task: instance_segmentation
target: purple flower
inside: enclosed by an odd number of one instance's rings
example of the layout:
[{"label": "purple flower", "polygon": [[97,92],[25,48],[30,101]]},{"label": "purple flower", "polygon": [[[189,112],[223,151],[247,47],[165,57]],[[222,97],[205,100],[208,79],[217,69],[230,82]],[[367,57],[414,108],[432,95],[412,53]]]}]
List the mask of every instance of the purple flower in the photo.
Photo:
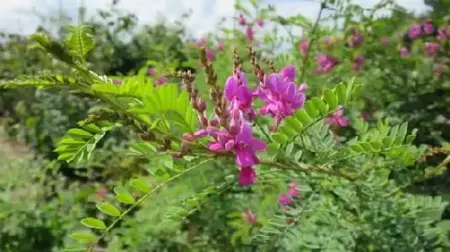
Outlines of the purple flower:
[{"label": "purple flower", "polygon": [[238,23],[239,25],[244,26],[246,25],[246,20],[242,14],[240,14],[238,18]]},{"label": "purple flower", "polygon": [[405,47],[401,47],[400,50],[400,54],[401,58],[405,58],[409,56],[409,52],[407,48]]},{"label": "purple flower", "polygon": [[264,20],[260,18],[259,17],[256,21],[256,24],[261,27],[265,26],[264,25]]},{"label": "purple flower", "polygon": [[290,65],[281,70],[281,74],[275,73],[271,74],[265,78],[263,85],[258,89],[255,95],[260,97],[263,100],[264,104],[260,111],[261,114],[269,114],[276,119],[275,124],[272,129],[276,129],[282,119],[294,113],[296,109],[301,108],[305,101],[306,97],[303,91],[307,88],[306,84],[297,88],[296,84],[294,83],[295,77],[295,68]]},{"label": "purple flower", "polygon": [[206,53],[206,57],[209,61],[213,61],[215,57],[215,53],[214,51],[210,49],[206,49],[205,51]]},{"label": "purple flower", "polygon": [[301,41],[299,47],[301,52],[304,54],[308,51],[309,47],[309,41],[306,39],[305,39]]},{"label": "purple flower", "polygon": [[349,124],[349,120],[343,116],[344,108],[342,105],[338,105],[338,110],[330,116],[329,116],[327,121],[329,124],[343,127],[347,127]]},{"label": "purple flower", "polygon": [[298,197],[300,196],[300,192],[298,188],[297,187],[297,183],[295,182],[291,182],[289,186],[288,191],[285,193],[280,195],[278,199],[278,203],[283,207],[293,204],[294,202],[293,198]]},{"label": "purple flower", "polygon": [[197,45],[198,47],[202,47],[206,46],[207,43],[205,38],[202,38],[198,40]]},{"label": "purple flower", "polygon": [[254,36],[254,32],[251,26],[248,26],[246,29],[246,36],[249,40],[253,40]]},{"label": "purple flower", "polygon": [[292,197],[296,197],[300,195],[300,192],[297,186],[297,183],[295,182],[291,182],[289,186],[289,188],[287,194],[288,196]]},{"label": "purple flower", "polygon": [[444,40],[450,38],[450,29],[442,27],[438,29],[438,33],[436,37],[439,40]]},{"label": "purple flower", "polygon": [[324,73],[330,72],[338,63],[339,65],[339,60],[336,58],[335,57],[324,54],[320,54],[316,59],[316,63],[318,64],[318,68],[315,69],[314,72],[319,74]]},{"label": "purple flower", "polygon": [[155,72],[155,68],[152,67],[148,69],[147,74],[148,76],[152,76]]},{"label": "purple flower", "polygon": [[385,37],[380,40],[382,41],[380,41],[383,46],[386,47],[389,45],[389,39],[386,37]]},{"label": "purple flower", "polygon": [[280,74],[284,76],[286,81],[289,81],[294,82],[295,80],[296,70],[294,66],[292,65],[288,65],[280,71]]},{"label": "purple flower", "polygon": [[168,78],[164,76],[159,77],[156,81],[156,84],[159,85],[160,85],[164,84],[168,82]]},{"label": "purple flower", "polygon": [[436,55],[440,48],[440,45],[438,43],[430,42],[425,42],[425,46],[426,52],[427,55],[432,57]]},{"label": "purple flower", "polygon": [[364,40],[364,38],[359,30],[355,29],[354,30],[352,34],[347,41],[350,47],[360,47]]},{"label": "purple flower", "polygon": [[265,143],[257,139],[253,138],[253,134],[251,126],[247,123],[244,123],[241,127],[241,131],[236,137],[235,144],[234,148],[236,153],[236,163],[241,167],[250,167],[254,165],[259,163],[259,158],[255,155],[255,151],[264,151],[266,147]]},{"label": "purple flower", "polygon": [[283,194],[281,195],[280,195],[278,199],[278,203],[283,206],[285,206],[293,204],[294,202],[287,194]]},{"label": "purple flower", "polygon": [[241,185],[249,185],[254,183],[256,175],[252,167],[254,165],[259,163],[259,160],[255,153],[257,151],[264,151],[266,147],[265,143],[257,139],[253,138],[253,133],[250,124],[243,122],[242,117],[236,124],[241,124],[237,135],[226,130],[210,130],[211,136],[216,140],[209,144],[208,149],[213,152],[230,152],[234,151],[236,163],[240,168],[239,179]]},{"label": "purple flower", "polygon": [[435,26],[431,23],[427,22],[423,24],[422,25],[423,30],[426,35],[430,35],[434,33],[435,29]]},{"label": "purple flower", "polygon": [[241,217],[242,215],[243,220],[245,220],[248,224],[252,225],[256,223],[257,221],[257,216],[249,209],[247,209],[243,211]]},{"label": "purple flower", "polygon": [[242,111],[251,119],[253,118],[254,111],[252,107],[252,92],[248,89],[247,85],[247,81],[245,76],[241,71],[239,74],[239,78],[241,81],[240,85],[236,75],[229,76],[227,80],[225,86],[225,98],[231,102],[229,108],[230,112],[232,110],[238,109]]},{"label": "purple flower", "polygon": [[421,25],[417,24],[412,24],[414,25],[411,25],[408,31],[408,36],[412,39],[414,40],[415,39],[421,36],[422,30]]},{"label": "purple flower", "polygon": [[243,186],[248,186],[254,184],[256,179],[256,174],[253,168],[251,167],[243,167],[240,169],[239,176],[239,183]]},{"label": "purple flower", "polygon": [[364,58],[363,56],[358,54],[358,55],[355,56],[353,60],[353,64],[352,66],[354,71],[357,72],[359,71],[364,63]]}]

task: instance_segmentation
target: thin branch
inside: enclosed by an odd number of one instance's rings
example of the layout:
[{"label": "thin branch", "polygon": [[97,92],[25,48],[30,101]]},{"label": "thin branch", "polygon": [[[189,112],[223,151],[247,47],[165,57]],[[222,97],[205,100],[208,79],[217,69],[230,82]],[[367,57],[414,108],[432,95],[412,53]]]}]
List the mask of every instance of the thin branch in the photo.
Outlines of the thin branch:
[{"label": "thin branch", "polygon": [[87,252],[92,252],[95,247],[117,223],[123,219],[126,215],[141,203],[148,197],[164,186],[168,183],[181,176],[188,172],[189,172],[210,161],[214,159],[207,159],[173,176],[168,179],[154,188],[154,189],[147,193],[138,200],[130,207],[119,216],[112,222],[92,245],[88,248]]},{"label": "thin branch", "polygon": [[305,54],[304,59],[303,57],[303,62],[299,79],[300,79],[300,83],[302,83],[304,78],[304,73],[305,75],[306,68],[310,53],[313,42],[315,42],[317,36],[314,36],[319,24],[323,11],[326,7],[326,6],[325,2],[321,2],[320,8],[319,12],[309,36],[310,36],[308,43],[309,47]]}]

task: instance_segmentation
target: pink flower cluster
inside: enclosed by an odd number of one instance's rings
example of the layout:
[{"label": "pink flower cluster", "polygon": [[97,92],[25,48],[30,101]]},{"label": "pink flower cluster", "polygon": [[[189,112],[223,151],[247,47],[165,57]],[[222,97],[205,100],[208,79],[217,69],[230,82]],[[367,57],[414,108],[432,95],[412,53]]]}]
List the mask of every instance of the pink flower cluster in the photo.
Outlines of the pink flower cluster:
[{"label": "pink flower cluster", "polygon": [[353,29],[352,33],[348,39],[347,42],[349,46],[354,48],[359,47],[361,46],[364,40],[364,38],[361,32],[357,29]]},{"label": "pink flower cluster", "polygon": [[349,124],[349,120],[343,116],[344,112],[344,108],[341,104],[340,106],[339,104],[338,109],[336,112],[329,116],[327,121],[329,124],[343,127],[347,127]]},{"label": "pink flower cluster", "polygon": [[433,35],[431,34],[435,33],[435,28],[434,24],[429,21],[427,21],[421,24],[412,24],[408,30],[408,35],[410,39],[414,40],[424,36]]},{"label": "pink flower cluster", "polygon": [[428,56],[435,57],[440,48],[440,45],[438,43],[430,42],[425,42],[425,46],[426,54]]},{"label": "pink flower cluster", "polygon": [[401,58],[407,58],[409,56],[409,52],[407,48],[405,47],[401,47],[399,51],[400,53]]},{"label": "pink flower cluster", "polygon": [[277,128],[282,119],[294,113],[296,109],[303,107],[306,97],[304,92],[307,88],[307,84],[303,84],[298,87],[295,83],[295,66],[290,65],[282,69],[281,73],[274,73],[267,76],[260,87],[254,94],[264,101],[264,105],[259,112],[264,115],[268,114],[275,118],[275,123],[272,128],[273,130]]},{"label": "pink flower cluster", "polygon": [[438,33],[436,37],[439,40],[443,40],[450,39],[450,27],[448,24],[447,26],[439,28],[437,33]]},{"label": "pink flower cluster", "polygon": [[336,58],[332,56],[324,54],[321,54],[316,57],[316,62],[318,66],[313,72],[316,73],[321,74],[329,72],[337,65],[339,64],[339,60]]},{"label": "pink flower cluster", "polygon": [[[234,155],[236,163],[240,169],[239,176],[239,180],[240,184],[245,186],[253,184],[256,179],[256,174],[252,166],[259,164],[260,161],[255,152],[265,151],[266,144],[260,140],[254,138],[252,127],[249,121],[254,120],[257,114],[262,115],[268,114],[275,119],[275,124],[272,128],[276,128],[284,117],[294,114],[295,110],[302,107],[306,98],[303,92],[307,87],[305,83],[299,87],[295,84],[295,68],[292,66],[287,66],[279,73],[273,73],[264,77],[264,81],[260,85],[255,91],[251,91],[248,87],[246,78],[244,73],[238,71],[227,79],[225,86],[224,94],[227,101],[227,118],[217,118],[202,124],[205,127],[192,134],[184,134],[184,140],[189,142],[201,137],[209,136],[213,139],[208,146],[209,151],[219,154],[226,155]],[[255,112],[252,104],[255,98],[259,98],[265,103],[258,113]]]}]

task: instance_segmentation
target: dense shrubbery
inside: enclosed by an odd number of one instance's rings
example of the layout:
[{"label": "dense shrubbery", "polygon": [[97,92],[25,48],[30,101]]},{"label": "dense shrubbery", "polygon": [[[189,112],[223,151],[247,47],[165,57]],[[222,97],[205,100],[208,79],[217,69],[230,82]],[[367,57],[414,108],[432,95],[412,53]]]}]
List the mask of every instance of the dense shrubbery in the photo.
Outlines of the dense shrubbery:
[{"label": "dense shrubbery", "polygon": [[[252,0],[248,6],[237,4],[236,29],[225,29],[192,42],[182,25],[160,24],[139,28],[135,17],[116,10],[100,11],[98,20],[85,21],[85,26],[60,28],[61,38],[53,38],[42,29],[29,39],[11,35],[1,47],[2,112],[8,134],[25,140],[36,152],[34,160],[5,161],[0,170],[0,251],[58,251],[64,248],[74,251],[412,251],[447,251],[450,247],[449,235],[450,225],[445,212],[449,197],[445,187],[449,157],[449,55],[450,25],[441,12],[433,11],[425,17],[415,17],[389,1],[382,1],[369,11],[343,1],[325,1],[315,22],[301,16],[279,17],[274,8]],[[262,34],[266,25],[286,29],[289,36],[284,38],[276,33]],[[390,17],[376,18],[378,11],[392,9]],[[292,27],[300,27],[305,31],[301,37],[292,34]],[[331,20],[341,28],[329,29],[324,20]],[[129,43],[119,39],[122,33],[132,34]],[[281,43],[292,45],[288,50],[278,50]]]}]

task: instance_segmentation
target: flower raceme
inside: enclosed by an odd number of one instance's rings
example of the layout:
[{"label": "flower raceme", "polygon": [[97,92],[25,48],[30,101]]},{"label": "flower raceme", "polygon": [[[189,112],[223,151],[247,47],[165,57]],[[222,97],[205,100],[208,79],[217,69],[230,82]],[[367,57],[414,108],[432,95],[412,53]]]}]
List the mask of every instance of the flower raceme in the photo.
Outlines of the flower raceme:
[{"label": "flower raceme", "polygon": [[294,66],[290,65],[281,70],[279,73],[273,73],[264,77],[258,88],[254,90],[249,89],[245,74],[236,69],[235,73],[227,78],[224,89],[225,113],[210,121],[202,124],[203,128],[192,134],[187,133],[183,135],[184,141],[189,142],[195,141],[196,139],[208,136],[213,139],[208,145],[208,150],[214,153],[235,157],[235,161],[239,169],[239,184],[246,186],[253,184],[256,179],[256,174],[253,167],[261,162],[255,153],[266,150],[266,144],[262,141],[253,137],[253,131],[252,126],[249,122],[254,120],[257,114],[252,104],[255,98],[261,99],[264,103],[257,115],[269,115],[275,119],[275,123],[272,129],[275,129],[285,117],[293,114],[295,110],[303,107],[306,97],[304,92],[308,85],[304,84],[297,87],[295,83],[295,70]]}]

